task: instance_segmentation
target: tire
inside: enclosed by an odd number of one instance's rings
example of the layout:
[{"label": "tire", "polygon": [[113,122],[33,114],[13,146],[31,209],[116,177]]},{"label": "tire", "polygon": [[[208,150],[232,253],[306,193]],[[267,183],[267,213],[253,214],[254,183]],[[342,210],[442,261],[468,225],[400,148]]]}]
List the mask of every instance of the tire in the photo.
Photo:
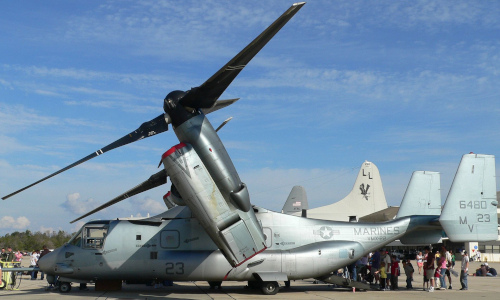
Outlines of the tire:
[{"label": "tire", "polygon": [[61,282],[59,287],[59,291],[62,293],[69,293],[71,290],[71,283],[67,282]]},{"label": "tire", "polygon": [[5,280],[2,279],[0,283],[0,290],[4,289],[6,287],[6,283]]},{"label": "tire", "polygon": [[275,282],[263,282],[261,288],[262,293],[265,295],[275,295],[279,291],[279,287],[278,282],[274,281]]}]

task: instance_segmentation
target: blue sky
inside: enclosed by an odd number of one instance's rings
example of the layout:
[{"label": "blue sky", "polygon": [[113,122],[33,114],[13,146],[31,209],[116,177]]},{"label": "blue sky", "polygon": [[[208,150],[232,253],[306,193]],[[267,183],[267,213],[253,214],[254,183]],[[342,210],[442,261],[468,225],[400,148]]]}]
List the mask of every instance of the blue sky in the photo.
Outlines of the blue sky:
[{"label": "blue sky", "polygon": [[[374,162],[380,170],[388,204],[399,205],[413,170],[441,171],[443,202],[461,157],[465,153],[497,154],[500,143],[499,122],[500,108],[500,4],[496,1],[313,1],[306,4],[297,14],[244,69],[220,99],[241,98],[236,104],[208,116],[215,127],[231,115],[234,119],[219,132],[243,180],[248,185],[253,204],[279,211],[293,185],[304,185],[312,208],[342,199],[351,189],[361,163],[367,160]],[[162,99],[172,90],[187,90],[204,82],[288,8],[293,1],[8,1],[0,6],[0,195],[4,196],[81,158],[134,130],[142,123],[162,113]],[[154,173],[163,152],[177,143],[175,135],[170,131],[107,153],[0,203],[0,234],[20,230],[74,230],[83,223],[70,226],[69,221],[145,180]],[[169,184],[133,197],[86,219],[153,215],[165,209],[161,196],[169,190]]]}]

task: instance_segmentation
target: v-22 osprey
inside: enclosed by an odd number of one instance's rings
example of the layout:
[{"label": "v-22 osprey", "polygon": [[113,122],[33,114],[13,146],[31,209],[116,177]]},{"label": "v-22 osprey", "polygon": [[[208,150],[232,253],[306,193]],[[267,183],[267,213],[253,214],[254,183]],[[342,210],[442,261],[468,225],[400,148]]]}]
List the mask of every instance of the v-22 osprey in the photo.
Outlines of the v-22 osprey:
[{"label": "v-22 osprey", "polygon": [[[154,217],[140,220],[123,220],[93,221],[86,223],[69,242],[40,259],[39,266],[52,284],[59,275],[60,292],[69,292],[72,282],[94,282],[98,285],[125,280],[141,279],[207,281],[214,286],[225,280],[248,281],[248,285],[259,289],[265,294],[277,294],[280,282],[297,279],[314,278],[329,281],[331,272],[354,262],[363,256],[397,239],[409,239],[420,242],[433,243],[437,235],[425,232],[439,233],[444,229],[451,241],[484,241],[497,239],[496,197],[494,157],[490,155],[468,154],[463,157],[445,205],[442,214],[430,214],[426,208],[408,209],[413,215],[400,215],[394,220],[383,223],[351,223],[309,219],[277,213],[252,205],[247,187],[240,178],[219,136],[205,115],[233,103],[237,100],[217,100],[244,67],[297,12],[306,3],[295,3],[254,40],[203,84],[187,91],[172,91],[164,99],[164,114],[144,123],[136,130],[107,146],[92,153],[83,159],[3,198],[3,200],[66,170],[117,147],[166,131],[171,123],[180,143],[167,150],[160,160],[164,168],[139,185],[74,221],[78,220],[140,192],[165,184],[169,177],[172,185],[165,197],[165,203],[176,203],[175,207]],[[401,206],[411,206],[410,200],[405,200]]]}]

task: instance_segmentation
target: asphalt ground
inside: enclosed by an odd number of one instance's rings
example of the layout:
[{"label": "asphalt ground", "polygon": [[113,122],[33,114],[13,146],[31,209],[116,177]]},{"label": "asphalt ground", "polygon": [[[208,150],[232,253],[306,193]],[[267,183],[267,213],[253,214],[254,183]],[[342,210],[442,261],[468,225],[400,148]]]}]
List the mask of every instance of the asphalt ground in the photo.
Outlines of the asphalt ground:
[{"label": "asphalt ground", "polygon": [[[0,299],[73,299],[107,299],[111,300],[118,299],[285,299],[289,300],[294,299],[399,299],[458,299],[498,299],[500,292],[500,277],[477,277],[469,275],[468,279],[469,291],[460,291],[459,277],[452,276],[453,290],[438,290],[431,293],[422,290],[422,275],[418,275],[418,270],[413,282],[414,290],[406,290],[405,274],[399,277],[399,291],[353,291],[347,288],[336,288],[328,284],[313,284],[313,280],[302,280],[292,281],[290,288],[282,287],[277,295],[271,296],[264,295],[258,290],[245,288],[247,282],[224,282],[221,289],[210,289],[207,282],[176,282],[170,287],[163,286],[157,289],[151,286],[139,285],[124,285],[121,291],[95,291],[93,283],[88,285],[89,290],[81,291],[78,284],[73,284],[70,293],[62,294],[57,291],[46,291],[47,284],[46,280],[30,280],[29,276],[22,276],[19,286],[15,285],[18,290],[0,289]],[[480,262],[472,262],[469,269],[471,273],[480,266]],[[489,263],[491,267],[500,270],[500,263]],[[455,268],[458,272],[460,268],[460,261]]]}]

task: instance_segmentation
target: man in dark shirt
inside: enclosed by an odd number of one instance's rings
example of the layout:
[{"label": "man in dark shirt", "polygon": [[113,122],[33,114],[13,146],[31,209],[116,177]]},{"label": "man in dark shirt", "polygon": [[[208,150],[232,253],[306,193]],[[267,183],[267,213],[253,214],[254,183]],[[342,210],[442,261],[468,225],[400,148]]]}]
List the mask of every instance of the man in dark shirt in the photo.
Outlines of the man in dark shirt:
[{"label": "man in dark shirt", "polygon": [[424,264],[424,268],[426,271],[426,278],[428,278],[430,282],[429,292],[433,292],[434,290],[434,281],[435,257],[436,249],[434,249],[431,253],[429,245],[428,247],[427,245],[424,249],[427,255],[427,258]]},{"label": "man in dark shirt", "polygon": [[6,261],[6,255],[7,255],[4,247],[3,249],[2,247],[0,255],[0,260],[5,261]]},{"label": "man in dark shirt", "polygon": [[14,261],[15,256],[13,252],[11,247],[7,247],[6,257],[5,261],[10,262]]},{"label": "man in dark shirt", "polygon": [[[50,251],[45,244],[44,246],[43,244],[43,249],[41,253],[40,252],[40,256],[39,260],[43,258],[42,257],[49,253],[50,253]],[[44,272],[41,272],[41,280],[45,279],[44,278]]]},{"label": "man in dark shirt", "polygon": [[[371,274],[374,274],[375,284],[379,281],[380,278],[378,277],[380,276],[377,272],[377,274],[374,273],[380,269],[381,256],[379,251],[375,251],[372,256],[371,261]],[[383,249],[379,250],[382,251],[382,250]]]}]

